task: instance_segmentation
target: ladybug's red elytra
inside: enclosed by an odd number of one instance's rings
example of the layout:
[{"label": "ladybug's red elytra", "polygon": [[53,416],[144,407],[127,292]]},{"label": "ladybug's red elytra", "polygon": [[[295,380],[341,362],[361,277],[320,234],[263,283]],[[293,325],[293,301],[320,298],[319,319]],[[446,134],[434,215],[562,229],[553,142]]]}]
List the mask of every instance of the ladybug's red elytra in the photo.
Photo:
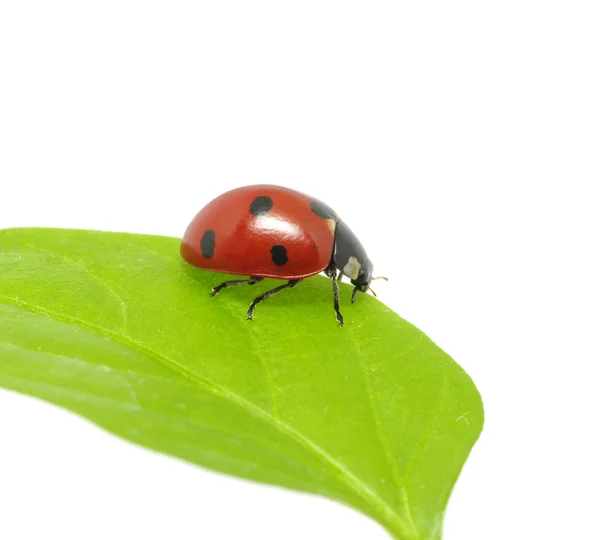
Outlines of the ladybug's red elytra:
[{"label": "ladybug's red elytra", "polygon": [[336,318],[341,326],[344,320],[339,308],[338,282],[346,275],[355,287],[352,294],[353,304],[358,291],[365,292],[371,289],[372,274],[373,266],[361,243],[350,229],[329,206],[316,199],[292,189],[273,185],[252,185],[231,190],[215,198],[198,213],[187,228],[181,244],[181,255],[186,262],[202,269],[249,277],[245,279],[225,281],[212,289],[212,297],[224,288],[243,284],[254,285],[265,278],[286,279],[287,283],[266,292],[254,299],[247,312],[248,319],[252,319],[257,304],[287,288],[295,287],[302,279],[323,272],[332,280]]}]

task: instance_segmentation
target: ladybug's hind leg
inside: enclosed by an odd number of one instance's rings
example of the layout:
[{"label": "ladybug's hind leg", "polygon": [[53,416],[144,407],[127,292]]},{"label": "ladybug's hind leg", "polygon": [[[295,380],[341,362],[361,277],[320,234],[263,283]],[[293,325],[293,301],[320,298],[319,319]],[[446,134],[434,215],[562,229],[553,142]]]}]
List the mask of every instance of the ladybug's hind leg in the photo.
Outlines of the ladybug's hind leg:
[{"label": "ladybug's hind leg", "polygon": [[232,286],[240,285],[244,284],[253,285],[265,279],[261,277],[249,277],[251,278],[240,280],[232,280],[223,282],[217,286],[212,289],[211,296],[214,296],[220,292],[224,288]]},{"label": "ladybug's hind leg", "polygon": [[300,278],[295,280],[290,280],[285,284],[281,285],[262,294],[256,298],[254,300],[250,306],[247,313],[247,319],[252,321],[255,308],[257,304],[270,297],[288,288],[294,287],[296,285],[302,280]]}]

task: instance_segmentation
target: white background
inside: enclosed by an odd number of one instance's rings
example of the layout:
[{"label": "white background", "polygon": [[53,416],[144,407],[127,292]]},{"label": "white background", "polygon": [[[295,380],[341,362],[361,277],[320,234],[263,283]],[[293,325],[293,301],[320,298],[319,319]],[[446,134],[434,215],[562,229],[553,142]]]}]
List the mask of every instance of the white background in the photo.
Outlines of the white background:
[{"label": "white background", "polygon": [[[190,219],[208,200],[230,187],[262,182],[282,184],[313,194],[333,206],[363,240],[378,271],[391,277],[389,283],[376,282],[381,299],[432,337],[466,369],[482,393],[486,410],[486,426],[452,495],[445,524],[445,540],[598,538],[598,455],[599,278],[600,82],[600,18],[594,2],[311,2],[3,2],[0,6],[0,227],[52,226],[181,235]],[[125,443],[73,415],[29,398],[0,390],[0,538],[122,539],[135,538],[385,539],[387,533],[367,518],[330,501],[223,477]]]}]

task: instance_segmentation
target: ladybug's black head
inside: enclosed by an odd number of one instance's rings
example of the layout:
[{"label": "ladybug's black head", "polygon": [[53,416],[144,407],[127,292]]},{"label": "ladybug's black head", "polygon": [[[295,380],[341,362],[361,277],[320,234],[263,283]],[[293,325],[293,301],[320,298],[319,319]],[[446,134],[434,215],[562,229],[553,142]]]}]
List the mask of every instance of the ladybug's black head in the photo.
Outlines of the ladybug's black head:
[{"label": "ladybug's black head", "polygon": [[362,292],[367,292],[367,291],[372,280],[373,266],[372,262],[368,258],[361,262],[360,268],[356,279],[351,279],[351,283],[356,287]]},{"label": "ladybug's black head", "polygon": [[373,266],[372,262],[368,258],[362,262],[356,279],[351,279],[351,283],[355,286],[352,297],[352,302],[354,303],[358,291],[367,292],[370,288],[370,284],[372,280]]}]

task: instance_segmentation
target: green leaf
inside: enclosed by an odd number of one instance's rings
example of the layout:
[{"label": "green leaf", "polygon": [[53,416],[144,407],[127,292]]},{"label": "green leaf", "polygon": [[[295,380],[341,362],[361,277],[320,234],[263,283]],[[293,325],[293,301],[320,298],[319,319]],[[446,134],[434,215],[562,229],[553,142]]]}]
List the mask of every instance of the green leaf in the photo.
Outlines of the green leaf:
[{"label": "green leaf", "polygon": [[333,316],[331,284],[326,277],[314,277],[258,306],[253,323],[245,320],[245,310],[257,293],[274,285],[270,282],[227,290],[212,298],[209,290],[228,276],[193,269],[180,259],[178,238],[72,230],[11,229],[0,231],[0,386],[36,396],[81,414],[114,433],[145,446],[224,473],[317,494],[342,501],[379,521],[396,539],[440,539],[443,515],[452,488],[483,424],[481,397],[465,372],[421,332],[371,296],[363,295],[351,306],[349,285],[341,286],[342,308],[347,324],[339,329]]}]

